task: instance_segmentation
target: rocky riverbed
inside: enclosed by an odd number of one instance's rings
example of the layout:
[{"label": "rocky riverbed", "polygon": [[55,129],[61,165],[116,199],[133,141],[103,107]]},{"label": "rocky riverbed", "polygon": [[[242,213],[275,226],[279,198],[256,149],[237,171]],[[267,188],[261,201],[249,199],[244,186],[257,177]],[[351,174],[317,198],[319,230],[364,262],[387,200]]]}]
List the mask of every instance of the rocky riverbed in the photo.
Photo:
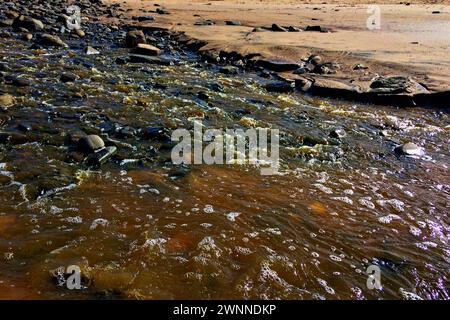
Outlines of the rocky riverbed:
[{"label": "rocky riverbed", "polygon": [[[193,298],[271,298],[322,299],[409,298],[448,299],[449,227],[447,217],[449,202],[449,117],[443,110],[357,104],[315,98],[293,91],[294,85],[272,70],[274,66],[239,64],[234,56],[212,61],[208,55],[197,53],[200,43],[180,33],[153,27],[138,28],[123,24],[102,24],[101,17],[119,17],[123,13],[119,5],[105,5],[100,1],[79,1],[85,15],[79,30],[68,30],[65,1],[34,1],[6,1],[0,4],[0,248],[0,298],[117,298],[132,299]],[[281,174],[274,176],[261,176],[257,167],[246,165],[175,165],[170,161],[171,131],[178,128],[192,129],[194,121],[201,121],[206,128],[243,128],[260,127],[280,129]],[[64,283],[64,267],[77,264],[82,270],[83,290],[67,290]],[[381,266],[383,290],[367,290],[365,269],[372,264]],[[406,78],[373,80],[373,89],[416,85]],[[314,56],[304,63],[319,65]],[[150,20],[145,14],[135,19]]]}]

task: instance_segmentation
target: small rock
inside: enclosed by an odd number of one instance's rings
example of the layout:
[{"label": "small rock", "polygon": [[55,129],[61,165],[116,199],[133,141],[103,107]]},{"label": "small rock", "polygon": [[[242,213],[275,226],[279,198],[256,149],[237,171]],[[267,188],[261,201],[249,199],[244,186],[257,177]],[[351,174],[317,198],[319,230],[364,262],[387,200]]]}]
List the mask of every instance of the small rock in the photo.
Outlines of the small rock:
[{"label": "small rock", "polygon": [[100,137],[96,135],[88,135],[79,139],[78,144],[78,149],[86,153],[91,153],[97,150],[104,148],[105,146],[104,142],[101,137]]},{"label": "small rock", "polygon": [[31,125],[20,123],[17,127],[17,129],[23,132],[27,132],[32,131],[32,127]]},{"label": "small rock", "polygon": [[403,155],[413,155],[420,156],[424,154],[424,152],[422,148],[413,143],[409,142],[407,143],[397,147],[395,150],[398,154]]},{"label": "small rock", "polygon": [[18,29],[24,28],[29,31],[37,31],[45,29],[43,23],[39,20],[21,15],[15,19],[14,20],[12,26],[15,30],[20,30]]},{"label": "small rock", "polygon": [[149,44],[139,43],[136,48],[135,51],[135,52],[139,54],[151,56],[155,56],[159,55],[161,50],[158,48],[154,46]]},{"label": "small rock", "polygon": [[105,227],[109,224],[108,220],[102,218],[98,218],[93,221],[90,227],[90,230],[94,230],[99,226]]},{"label": "small rock", "polygon": [[310,26],[310,25],[306,27],[305,30],[306,31],[323,32],[328,32],[329,30],[318,25],[316,25]]},{"label": "small rock", "polygon": [[103,164],[109,160],[117,151],[117,147],[113,146],[109,146],[90,154],[85,160],[85,164],[92,166],[99,166]]},{"label": "small rock", "polygon": [[318,74],[333,74],[337,72],[340,68],[340,66],[338,63],[328,62],[329,63],[325,63],[317,65],[316,65],[312,72]]},{"label": "small rock", "polygon": [[142,131],[143,138],[146,139],[160,141],[168,141],[170,140],[170,136],[169,132],[166,128],[162,127],[149,127]]},{"label": "small rock", "polygon": [[287,29],[283,27],[278,25],[279,24],[272,24],[271,30],[275,32],[285,32],[289,31]]},{"label": "small rock", "polygon": [[169,59],[153,56],[140,55],[136,54],[131,54],[129,57],[129,62],[134,63],[143,63],[161,65],[167,66],[172,65],[173,61]]},{"label": "small rock", "polygon": [[359,70],[368,69],[368,67],[362,64],[358,64],[354,66],[353,70]]},{"label": "small rock", "polygon": [[238,73],[238,68],[233,66],[222,66],[224,67],[220,67],[219,72],[225,74],[230,75],[234,75]]},{"label": "small rock", "polygon": [[12,95],[8,94],[2,94],[4,95],[0,95],[0,107],[8,107],[12,106],[15,102],[15,98]]},{"label": "small rock", "polygon": [[267,32],[268,30],[264,28],[260,27],[257,27],[253,29],[252,32]]},{"label": "small rock", "polygon": [[340,139],[346,137],[347,133],[346,132],[343,128],[337,128],[330,132],[329,136],[336,139]]},{"label": "small rock", "polygon": [[73,81],[77,80],[78,76],[72,73],[66,72],[68,73],[63,73],[60,78],[60,81],[65,83],[68,82],[75,82]]},{"label": "small rock", "polygon": [[239,21],[225,21],[226,25],[233,26],[241,26],[241,22]]},{"label": "small rock", "polygon": [[301,30],[301,29],[294,26],[289,26],[288,29],[289,32],[300,32]]},{"label": "small rock", "polygon": [[312,55],[308,58],[308,62],[314,65],[315,66],[321,63],[322,61],[322,57],[319,55]]},{"label": "small rock", "polygon": [[207,19],[207,20],[196,21],[194,24],[194,25],[199,26],[208,26],[215,25],[215,22],[211,20]]},{"label": "small rock", "polygon": [[294,89],[295,88],[294,83],[291,83],[283,81],[273,81],[271,82],[270,82],[265,85],[265,89],[269,92],[274,92],[281,93],[292,92]]},{"label": "small rock", "polygon": [[271,60],[261,59],[256,62],[256,65],[272,71],[279,72],[292,71],[297,69],[301,66],[300,65],[294,62],[289,61],[277,60]]},{"label": "small rock", "polygon": [[45,46],[64,47],[68,47],[68,45],[64,42],[58,36],[47,34],[42,34],[38,40],[37,44]]},{"label": "small rock", "polygon": [[156,11],[156,13],[163,15],[164,14],[171,14],[168,12],[169,11],[163,8],[157,8]]},{"label": "small rock", "polygon": [[80,38],[84,38],[86,34],[85,33],[82,29],[75,29],[75,34]]},{"label": "small rock", "polygon": [[224,92],[224,88],[221,84],[217,83],[214,83],[209,86],[211,90],[215,91],[216,92]]},{"label": "small rock", "polygon": [[29,41],[33,39],[33,35],[30,33],[25,33],[22,38],[24,39],[22,40]]},{"label": "small rock", "polygon": [[0,27],[11,27],[13,24],[13,20],[11,19],[3,19],[5,20],[0,20]]},{"label": "small rock", "polygon": [[91,46],[87,46],[85,50],[85,54],[88,55],[95,55],[100,54],[100,52]]},{"label": "small rock", "polygon": [[30,80],[26,78],[10,76],[5,77],[5,79],[8,82],[12,85],[18,87],[26,87],[31,85],[31,80]]},{"label": "small rock", "polygon": [[201,91],[197,93],[197,97],[202,100],[204,101],[208,101],[209,99],[209,97],[205,92]]},{"label": "small rock", "polygon": [[144,34],[142,30],[132,30],[128,32],[126,36],[125,43],[127,47],[132,48],[136,47],[137,45],[141,43],[145,44],[146,42],[145,34]]},{"label": "small rock", "polygon": [[137,17],[137,20],[140,22],[149,21],[153,21],[156,19],[152,16],[139,16],[141,17]]}]

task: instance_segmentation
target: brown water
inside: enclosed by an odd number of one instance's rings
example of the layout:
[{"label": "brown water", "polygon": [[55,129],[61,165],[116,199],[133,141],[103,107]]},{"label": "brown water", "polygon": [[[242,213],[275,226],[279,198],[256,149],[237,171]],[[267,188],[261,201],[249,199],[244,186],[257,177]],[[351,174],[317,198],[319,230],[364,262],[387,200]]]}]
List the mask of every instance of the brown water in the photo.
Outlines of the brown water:
[{"label": "brown water", "polygon": [[[20,88],[0,83],[0,89],[18,97],[20,104],[0,114],[1,131],[13,135],[9,142],[0,145],[0,298],[249,299],[371,299],[410,298],[409,292],[427,299],[448,299],[450,250],[449,199],[449,114],[434,110],[357,105],[305,97],[298,94],[272,94],[261,87],[262,80],[250,72],[228,77],[219,73],[216,67],[199,64],[195,58],[180,54],[181,64],[169,67],[133,65],[117,66],[113,61],[124,52],[118,49],[105,56],[84,57],[85,67],[68,52],[31,50],[21,41],[1,40],[0,58],[15,69],[15,74],[32,80],[32,86]],[[77,162],[65,141],[69,132],[105,133],[114,123],[139,128],[162,125],[172,129],[181,127],[192,128],[192,119],[201,119],[207,128],[242,128],[255,122],[242,117],[253,118],[258,126],[281,129],[281,175],[261,176],[259,169],[251,166],[200,165],[181,167],[172,165],[164,152],[153,153],[159,143],[108,133],[119,149],[117,155],[100,169],[92,170]],[[84,290],[69,290],[51,277],[50,272],[56,268],[79,264],[83,273]],[[393,151],[396,145],[410,141],[422,146],[426,156],[418,158],[397,157]],[[366,268],[372,264],[381,266],[382,290],[368,290]],[[64,85],[58,79],[62,69],[77,73],[82,79]],[[339,141],[328,136],[335,127],[344,127],[348,135]],[[206,103],[195,96],[198,91],[206,91],[211,98]],[[33,129],[25,134],[17,129],[17,124],[29,124]],[[214,82],[224,86],[223,94],[209,89]],[[104,224],[93,223],[104,218]],[[380,135],[382,128],[389,136]]]}]

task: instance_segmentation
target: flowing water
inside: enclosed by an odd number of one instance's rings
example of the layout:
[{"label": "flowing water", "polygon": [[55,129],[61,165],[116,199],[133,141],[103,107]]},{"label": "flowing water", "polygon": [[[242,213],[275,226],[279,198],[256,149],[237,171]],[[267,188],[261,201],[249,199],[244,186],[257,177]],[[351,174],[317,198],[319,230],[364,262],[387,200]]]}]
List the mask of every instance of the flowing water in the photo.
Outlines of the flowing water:
[{"label": "flowing water", "polygon": [[[133,64],[117,65],[114,60],[127,52],[117,47],[102,55],[87,56],[76,50],[31,49],[23,40],[1,39],[0,57],[17,75],[31,80],[31,86],[19,87],[0,82],[0,90],[13,94],[19,103],[0,114],[1,133],[10,137],[0,145],[0,298],[242,299],[373,299],[408,298],[449,299],[450,228],[448,214],[450,189],[449,172],[449,116],[438,110],[361,105],[308,97],[295,93],[284,94],[270,93],[263,88],[264,80],[252,72],[224,75],[214,66],[203,63],[194,55],[177,51],[178,64],[170,66]],[[192,128],[193,120],[202,121],[206,128],[246,128],[254,126],[281,129],[281,166],[279,175],[261,176],[259,168],[248,165],[172,165],[168,152],[161,143],[136,137],[134,130],[150,127]],[[89,168],[82,164],[67,142],[69,133],[80,132],[101,134],[106,142],[118,146],[118,153],[100,168]],[[77,264],[82,270],[83,290],[69,290],[52,276],[53,270]],[[423,147],[426,154],[415,158],[395,155],[394,148],[404,142],[413,142]],[[380,266],[382,290],[368,290],[366,269],[371,265]],[[61,70],[74,72],[81,78],[73,83],[59,82]],[[328,136],[335,128],[344,128],[347,136],[337,139]],[[200,91],[208,93],[208,102],[197,97]]]}]

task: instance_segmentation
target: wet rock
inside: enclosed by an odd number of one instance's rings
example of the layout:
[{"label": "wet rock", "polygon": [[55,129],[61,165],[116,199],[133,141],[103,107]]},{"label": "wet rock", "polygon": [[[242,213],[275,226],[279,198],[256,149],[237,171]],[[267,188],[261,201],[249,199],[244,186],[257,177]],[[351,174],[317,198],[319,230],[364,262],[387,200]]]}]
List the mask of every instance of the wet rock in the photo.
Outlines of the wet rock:
[{"label": "wet rock", "polygon": [[145,129],[144,128],[141,133],[144,139],[166,142],[164,141],[170,141],[170,134],[169,130],[163,127],[150,127]]},{"label": "wet rock", "polygon": [[149,44],[139,43],[135,49],[135,52],[138,54],[152,56],[156,56],[160,54],[161,50],[158,48],[154,46]]},{"label": "wet rock", "polygon": [[307,91],[321,96],[334,97],[353,99],[358,95],[358,88],[343,82],[330,79],[314,79],[314,80],[307,89]]},{"label": "wet rock", "polygon": [[68,82],[73,82],[78,79],[78,76],[72,73],[68,72],[64,73],[63,73],[60,78],[60,81],[65,83]]},{"label": "wet rock", "polygon": [[233,26],[241,26],[241,22],[239,21],[225,21],[226,25]]},{"label": "wet rock", "polygon": [[117,59],[116,57],[115,63],[120,65],[124,65],[128,63],[129,61],[130,60],[126,57],[118,57]]},{"label": "wet rock", "polygon": [[224,88],[221,84],[217,83],[214,83],[209,86],[210,89],[216,92],[224,92]]},{"label": "wet rock", "polygon": [[330,132],[329,136],[336,139],[340,139],[346,137],[347,135],[346,131],[342,128],[336,128]]},{"label": "wet rock", "polygon": [[90,166],[99,166],[107,162],[117,151],[117,147],[113,146],[108,146],[94,153],[89,154],[89,156],[85,159],[85,163]]},{"label": "wet rock", "polygon": [[22,38],[23,40],[27,41],[31,41],[33,39],[33,35],[30,33],[25,33]]},{"label": "wet rock", "polygon": [[277,60],[265,60],[261,59],[256,62],[256,65],[272,71],[279,72],[292,71],[297,69],[300,67],[299,64],[287,61]]},{"label": "wet rock", "polygon": [[132,30],[128,32],[125,39],[125,43],[126,47],[133,48],[137,46],[137,45],[141,43],[145,44],[146,42],[145,34],[144,34],[142,30]]},{"label": "wet rock", "polygon": [[308,68],[304,67],[301,67],[293,71],[293,74],[297,74],[299,75],[311,72],[312,70]]},{"label": "wet rock", "polygon": [[163,15],[166,14],[170,14],[168,10],[164,8],[157,8],[156,11],[156,13]]},{"label": "wet rock", "polygon": [[409,264],[406,260],[390,259],[392,258],[382,257],[374,257],[371,262],[372,265],[376,265],[380,267],[382,271],[382,272],[386,272],[399,274],[405,271],[405,269]]},{"label": "wet rock", "polygon": [[407,143],[397,147],[395,150],[396,153],[402,155],[413,155],[420,156],[424,154],[424,152],[422,148],[413,143],[409,142],[410,143]]},{"label": "wet rock", "polygon": [[237,74],[239,69],[237,67],[231,66],[224,66],[219,68],[219,72],[228,75],[235,75]]},{"label": "wet rock", "polygon": [[368,69],[368,67],[362,64],[358,64],[354,66],[353,70],[361,70]]},{"label": "wet rock", "polygon": [[322,61],[323,60],[321,56],[319,55],[312,55],[308,58],[308,62],[315,66],[319,65]]},{"label": "wet rock", "polygon": [[39,38],[37,42],[40,45],[44,46],[63,47],[68,47],[68,45],[57,36],[48,34],[42,34]]},{"label": "wet rock", "polygon": [[271,30],[275,32],[285,32],[289,31],[285,28],[274,23],[275,24],[272,24]]},{"label": "wet rock", "polygon": [[409,77],[405,76],[388,76],[386,77],[378,77],[374,79],[370,85],[371,92],[382,93],[387,93],[391,94],[396,93],[417,93],[427,91],[425,88],[413,80]]},{"label": "wet rock", "polygon": [[3,108],[12,106],[15,102],[15,98],[12,95],[8,94],[2,94],[4,95],[0,95],[0,107],[2,107]]},{"label": "wet rock", "polygon": [[121,138],[131,138],[135,136],[136,134],[136,130],[133,128],[129,126],[126,126],[118,128],[117,132],[117,136]]},{"label": "wet rock", "polygon": [[0,71],[4,71],[8,72],[12,70],[11,69],[5,62],[0,62]]},{"label": "wet rock", "polygon": [[75,34],[80,38],[84,38],[86,34],[85,33],[82,29],[75,29]]},{"label": "wet rock", "polygon": [[[1,174],[0,175],[0,186],[4,186],[10,183],[11,181],[11,177]],[[1,231],[1,227],[0,229]]]},{"label": "wet rock", "polygon": [[260,27],[257,27],[253,29],[252,32],[267,32],[268,30],[264,28]]},{"label": "wet rock", "polygon": [[31,80],[26,78],[20,77],[10,76],[6,76],[5,78],[6,82],[7,82],[12,85],[18,87],[26,87],[31,85]]},{"label": "wet rock", "polygon": [[100,54],[100,52],[91,46],[87,46],[85,50],[85,54],[88,55],[95,55]]},{"label": "wet rock", "polygon": [[32,126],[28,124],[24,124],[22,123],[17,126],[17,129],[23,132],[28,132],[32,131]]},{"label": "wet rock", "polygon": [[209,99],[209,97],[205,92],[201,91],[197,93],[197,97],[202,100],[204,101],[208,101]]},{"label": "wet rock", "polygon": [[136,18],[138,22],[150,21],[154,21],[156,19],[152,16],[141,16]]},{"label": "wet rock", "polygon": [[291,83],[283,81],[271,81],[265,85],[265,89],[269,92],[273,92],[282,93],[291,92],[293,91],[295,87],[294,83]]},{"label": "wet rock", "polygon": [[329,62],[317,65],[316,65],[312,72],[318,74],[334,74],[340,69],[340,65],[334,62]]},{"label": "wet rock", "polygon": [[20,16],[20,15],[17,11],[13,10],[6,10],[5,12],[4,10],[4,15],[5,13],[6,17],[14,19]]},{"label": "wet rock", "polygon": [[318,25],[310,25],[306,27],[305,30],[306,31],[323,32],[328,32],[330,31],[326,28],[322,27]]},{"label": "wet rock", "polygon": [[15,19],[14,20],[12,26],[15,30],[19,30],[19,29],[23,28],[29,31],[37,31],[45,29],[43,23],[39,20],[29,17],[21,15]]},{"label": "wet rock", "polygon": [[128,61],[132,63],[139,63],[154,64],[168,66],[173,64],[173,61],[169,59],[160,57],[141,55],[135,54],[131,54]]},{"label": "wet rock", "polygon": [[206,20],[196,21],[194,24],[194,25],[199,26],[208,26],[215,25],[215,22],[211,20],[207,19]]},{"label": "wet rock", "polygon": [[8,38],[12,37],[12,33],[7,31],[3,31],[5,32],[0,32],[0,38]]},{"label": "wet rock", "polygon": [[13,24],[13,20],[11,19],[2,19],[4,20],[0,20],[0,27],[11,27]]},{"label": "wet rock", "polygon": [[294,26],[289,26],[288,29],[289,32],[298,32],[302,31],[301,29]]},{"label": "wet rock", "polygon": [[103,139],[96,135],[88,135],[79,139],[78,144],[78,149],[86,153],[91,153],[97,150],[104,148],[105,146]]}]

